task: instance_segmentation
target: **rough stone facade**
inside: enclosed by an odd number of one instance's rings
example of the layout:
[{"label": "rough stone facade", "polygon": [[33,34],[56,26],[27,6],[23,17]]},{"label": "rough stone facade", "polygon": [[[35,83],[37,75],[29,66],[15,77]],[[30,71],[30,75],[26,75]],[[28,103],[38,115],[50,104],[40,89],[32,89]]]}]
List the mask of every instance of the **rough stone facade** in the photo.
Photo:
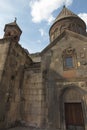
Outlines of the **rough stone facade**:
[{"label": "rough stone facade", "polygon": [[[3,39],[0,39],[0,98],[0,128],[5,128],[17,125],[19,123],[23,125],[36,127],[37,128],[50,128],[62,130],[86,130],[87,128],[87,40],[85,23],[80,18],[65,7],[64,7],[60,14],[59,14],[57,18],[50,29],[50,38],[51,42],[42,52],[34,54],[29,54],[28,51],[21,47],[19,43],[20,36],[22,32],[15,21],[5,26],[5,34]],[[71,28],[71,20],[72,18],[72,26],[75,25],[74,28]],[[55,34],[55,29],[57,31]]]}]

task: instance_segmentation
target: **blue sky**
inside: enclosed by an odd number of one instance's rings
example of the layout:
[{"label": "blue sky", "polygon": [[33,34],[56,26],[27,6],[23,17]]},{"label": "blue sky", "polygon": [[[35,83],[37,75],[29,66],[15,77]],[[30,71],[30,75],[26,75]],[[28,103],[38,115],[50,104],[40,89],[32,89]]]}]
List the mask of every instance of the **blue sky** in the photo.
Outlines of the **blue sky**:
[{"label": "blue sky", "polygon": [[61,10],[64,4],[65,5],[73,12],[80,16],[86,23],[87,26],[87,1],[85,0],[1,0],[0,3],[0,36],[2,39],[4,32],[3,32],[5,24],[10,23],[14,21],[15,17],[17,17],[17,23],[23,32],[22,33],[19,43],[31,53],[39,52],[45,48],[50,42],[49,41],[49,28],[51,27],[52,23],[58,14]]}]

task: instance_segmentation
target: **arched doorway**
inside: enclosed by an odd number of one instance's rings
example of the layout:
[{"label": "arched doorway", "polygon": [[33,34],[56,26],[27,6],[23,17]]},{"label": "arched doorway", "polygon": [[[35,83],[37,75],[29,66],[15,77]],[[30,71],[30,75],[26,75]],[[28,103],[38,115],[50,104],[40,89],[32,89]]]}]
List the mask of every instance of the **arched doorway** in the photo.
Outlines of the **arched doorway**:
[{"label": "arched doorway", "polygon": [[65,130],[85,130],[85,115],[84,117],[85,110],[83,98],[86,93],[86,92],[82,90],[78,87],[68,86],[70,87],[67,87],[62,90],[61,99],[61,107],[60,105],[61,111],[60,109],[61,113],[60,111],[61,115],[61,128]]}]

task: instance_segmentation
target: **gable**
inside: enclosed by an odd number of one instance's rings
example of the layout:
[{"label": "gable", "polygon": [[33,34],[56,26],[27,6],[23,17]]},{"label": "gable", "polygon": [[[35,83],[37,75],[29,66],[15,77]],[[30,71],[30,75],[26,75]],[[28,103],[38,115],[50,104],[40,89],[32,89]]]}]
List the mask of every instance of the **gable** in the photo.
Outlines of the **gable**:
[{"label": "gable", "polygon": [[[59,39],[55,39],[57,40],[53,42],[55,43],[51,43],[47,48],[46,47],[42,53],[42,66],[43,70],[50,70],[52,72],[52,76],[54,74],[53,78],[54,77],[65,78],[79,77],[85,74],[85,78],[87,75],[86,68],[86,64],[85,66],[87,59],[86,57],[87,53],[87,38],[84,37],[80,35],[78,35],[74,33],[68,33],[71,31],[67,32],[69,31],[65,32],[64,31],[63,36]],[[70,48],[72,51],[72,55],[69,55],[68,59],[67,57],[62,57],[66,55],[65,51],[69,51]],[[55,75],[57,74],[58,76]]]},{"label": "gable", "polygon": [[84,36],[71,31],[67,30],[65,31],[52,42],[41,52],[41,55],[43,55],[52,48],[56,48],[57,46],[60,47],[72,44],[75,45],[77,44],[77,46],[83,46],[83,43],[85,47],[87,43],[86,44],[87,40],[87,37]]}]

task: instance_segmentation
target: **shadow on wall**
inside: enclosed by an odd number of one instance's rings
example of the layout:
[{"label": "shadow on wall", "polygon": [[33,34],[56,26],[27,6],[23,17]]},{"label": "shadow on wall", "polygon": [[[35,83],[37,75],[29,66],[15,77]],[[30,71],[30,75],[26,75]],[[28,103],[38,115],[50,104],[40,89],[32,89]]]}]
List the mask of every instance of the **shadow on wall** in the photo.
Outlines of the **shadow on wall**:
[{"label": "shadow on wall", "polygon": [[44,101],[47,109],[46,110],[46,115],[47,113],[46,117],[48,117],[44,120],[46,120],[47,127],[52,128],[59,128],[64,129],[66,127],[65,122],[64,103],[69,102],[69,103],[76,102],[76,103],[80,102],[82,104],[83,110],[84,120],[85,122],[85,111],[87,108],[87,106],[85,102],[86,102],[86,98],[85,100],[84,97],[87,97],[87,90],[85,90],[83,86],[83,89],[80,84],[79,86],[79,82],[82,82],[80,81],[76,81],[76,78],[74,82],[74,79],[73,81],[67,78],[67,79],[63,77],[58,73],[50,69],[43,71],[44,84],[44,88],[45,94]]}]

